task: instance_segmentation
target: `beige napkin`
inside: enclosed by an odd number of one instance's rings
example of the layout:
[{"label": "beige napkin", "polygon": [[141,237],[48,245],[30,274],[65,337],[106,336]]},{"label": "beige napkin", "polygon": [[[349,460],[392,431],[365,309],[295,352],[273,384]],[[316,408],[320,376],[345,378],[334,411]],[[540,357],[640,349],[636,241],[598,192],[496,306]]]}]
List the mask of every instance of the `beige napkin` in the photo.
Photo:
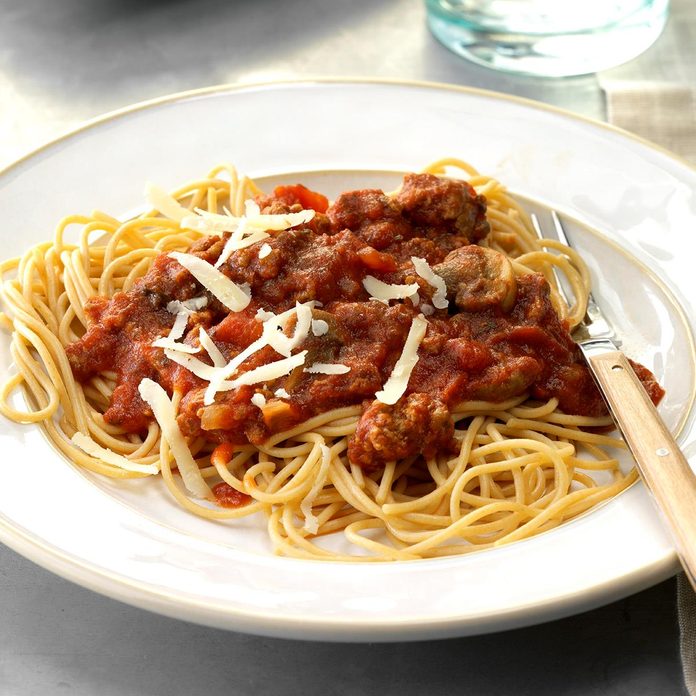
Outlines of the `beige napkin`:
[{"label": "beige napkin", "polygon": [[[684,85],[659,82],[610,80],[600,76],[600,84],[606,95],[607,116],[610,123],[632,132],[674,152],[692,164],[696,164],[696,89]],[[691,696],[696,696],[696,596],[684,574],[680,573],[677,578],[677,602],[682,666],[686,688]]]},{"label": "beige napkin", "polygon": [[685,85],[642,81],[626,81],[601,79],[600,83],[606,96],[608,122],[632,132],[674,152],[692,163],[696,163],[696,89]]}]

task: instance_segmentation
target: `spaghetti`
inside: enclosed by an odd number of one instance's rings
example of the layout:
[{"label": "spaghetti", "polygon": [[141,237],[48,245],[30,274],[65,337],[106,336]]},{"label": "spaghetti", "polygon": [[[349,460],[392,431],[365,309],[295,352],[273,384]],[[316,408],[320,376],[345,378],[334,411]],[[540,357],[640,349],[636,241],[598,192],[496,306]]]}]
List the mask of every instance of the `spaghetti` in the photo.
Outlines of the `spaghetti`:
[{"label": "spaghetti", "polygon": [[[293,392],[317,395],[317,385],[359,384],[362,378],[348,338],[325,361],[326,350],[311,348],[335,340],[333,321],[346,314],[335,298],[320,303],[321,286],[282,314],[257,305],[254,283],[230,282],[229,264],[272,263],[284,236],[306,233],[313,243],[326,231],[322,197],[301,187],[286,187],[269,198],[231,166],[222,166],[168,195],[151,188],[155,209],[123,222],[102,212],[67,217],[59,224],[55,238],[0,266],[6,309],[1,325],[12,331],[11,353],[17,370],[0,388],[0,412],[16,422],[41,424],[53,442],[72,462],[97,474],[124,479],[159,475],[175,500],[190,513],[219,521],[263,512],[276,554],[326,560],[406,560],[464,553],[519,540],[550,529],[612,497],[636,480],[635,470],[624,474],[611,450],[624,447],[622,440],[604,433],[613,426],[595,391],[583,416],[568,413],[576,381],[556,396],[540,388],[527,367],[476,386],[472,379],[457,393],[475,397],[443,406],[437,394],[422,402],[414,386],[438,380],[425,367],[446,362],[441,351],[430,361],[426,353],[440,328],[446,332],[449,306],[457,317],[498,317],[505,339],[523,345],[510,359],[522,366],[534,334],[525,323],[532,310],[542,312],[544,296],[565,336],[584,317],[590,275],[577,253],[553,240],[538,240],[526,214],[499,182],[452,158],[424,170],[440,179],[453,170],[467,176],[474,201],[485,201],[485,217],[474,223],[485,231],[472,240],[486,272],[496,263],[494,280],[484,288],[504,310],[482,309],[459,275],[452,291],[450,259],[457,257],[457,244],[442,261],[436,246],[419,242],[423,255],[393,264],[382,227],[335,237],[329,244],[351,243],[376,282],[350,290],[363,306],[377,306],[384,319],[384,333],[392,325],[401,327],[392,352],[378,373],[384,389],[370,407],[360,394],[341,400],[293,402]],[[117,323],[129,311],[142,318],[149,309],[127,310],[125,303],[155,270],[176,289],[165,298],[140,293],[157,307],[137,327],[147,335],[146,355],[159,366],[158,380],[138,374],[128,383],[122,374],[140,359],[128,342],[129,360],[103,368],[90,341],[95,324]],[[554,285],[554,268],[563,273],[575,301],[568,307]],[[349,222],[355,217],[353,204],[342,198],[328,213]],[[231,349],[211,316],[237,322]],[[342,532],[352,552],[336,552],[324,541]],[[655,401],[662,394],[645,368],[635,367]],[[30,409],[15,409],[10,396],[22,386]],[[517,312],[528,295],[522,328],[501,317]],[[411,223],[431,230],[429,240],[443,240],[422,220],[413,212]],[[239,339],[241,317],[258,332]],[[68,242],[66,231],[73,226],[81,227],[78,243]],[[95,344],[119,333],[112,327],[93,337]],[[474,337],[467,337],[467,360],[474,361]],[[497,366],[485,362],[475,369],[492,376]],[[365,300],[365,295],[385,291],[393,298]],[[510,391],[511,378],[526,378],[521,389]],[[103,350],[117,353],[123,346],[114,342]],[[416,345],[409,364],[405,345]],[[81,362],[83,353],[92,356],[88,368]],[[501,287],[507,263],[513,271]],[[562,367],[576,376],[576,363]],[[419,426],[413,413],[427,419]]]}]

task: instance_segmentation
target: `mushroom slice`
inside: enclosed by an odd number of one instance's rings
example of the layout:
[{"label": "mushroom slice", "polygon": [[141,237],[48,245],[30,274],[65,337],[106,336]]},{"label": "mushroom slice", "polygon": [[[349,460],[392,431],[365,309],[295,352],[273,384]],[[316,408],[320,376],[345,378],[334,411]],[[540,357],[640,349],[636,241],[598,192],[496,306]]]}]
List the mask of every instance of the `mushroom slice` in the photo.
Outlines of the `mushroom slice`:
[{"label": "mushroom slice", "polygon": [[489,248],[473,245],[467,245],[451,251],[443,262],[432,267],[433,271],[445,280],[448,297],[453,300],[461,310],[469,312],[481,311],[498,305],[505,311],[509,311],[514,304],[517,294],[517,283],[512,265],[506,256]]}]

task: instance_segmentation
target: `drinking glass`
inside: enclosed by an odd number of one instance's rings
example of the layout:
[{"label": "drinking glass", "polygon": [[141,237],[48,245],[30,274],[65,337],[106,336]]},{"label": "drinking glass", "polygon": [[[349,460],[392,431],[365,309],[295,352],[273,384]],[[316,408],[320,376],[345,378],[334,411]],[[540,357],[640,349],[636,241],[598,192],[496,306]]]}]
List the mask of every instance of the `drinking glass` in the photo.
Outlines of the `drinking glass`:
[{"label": "drinking glass", "polygon": [[657,39],[665,24],[670,0],[426,0],[428,23],[433,34],[450,50],[477,63],[490,67],[519,73],[557,77],[591,73],[626,62],[643,52]]}]

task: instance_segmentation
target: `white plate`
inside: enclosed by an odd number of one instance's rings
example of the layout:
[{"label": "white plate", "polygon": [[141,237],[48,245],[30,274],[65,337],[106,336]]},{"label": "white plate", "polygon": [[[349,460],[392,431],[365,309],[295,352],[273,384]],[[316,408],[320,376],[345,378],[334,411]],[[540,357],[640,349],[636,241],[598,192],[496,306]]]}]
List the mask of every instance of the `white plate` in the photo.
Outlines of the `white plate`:
[{"label": "white plate", "polygon": [[[314,171],[296,178],[323,186],[329,194],[362,181],[389,184],[395,171],[411,171],[445,155],[460,156],[532,200],[550,205],[607,236],[601,237],[574,223],[571,232],[591,264],[597,293],[626,337],[629,354],[654,370],[668,391],[661,410],[693,464],[696,453],[693,350],[696,241],[696,172],[673,156],[617,130],[529,102],[489,93],[428,84],[329,81],[218,88],[177,95],[111,114],[39,150],[0,174],[3,256],[15,255],[31,243],[50,238],[55,222],[66,213],[99,209],[120,213],[140,205],[146,179],[168,188],[200,175],[222,160],[233,161],[241,171],[256,177]],[[652,585],[676,571],[675,554],[643,487],[638,484],[604,506],[556,530],[507,547],[457,558],[367,565],[300,561],[273,557],[259,527],[249,519],[235,525],[200,521],[173,505],[156,482],[118,484],[84,474],[54,452],[38,428],[1,423],[0,539],[24,555],[83,586],[147,609],[206,624],[267,635],[336,640],[400,640],[480,633],[524,625],[581,611]],[[6,339],[0,347],[3,371],[10,365]]]}]

